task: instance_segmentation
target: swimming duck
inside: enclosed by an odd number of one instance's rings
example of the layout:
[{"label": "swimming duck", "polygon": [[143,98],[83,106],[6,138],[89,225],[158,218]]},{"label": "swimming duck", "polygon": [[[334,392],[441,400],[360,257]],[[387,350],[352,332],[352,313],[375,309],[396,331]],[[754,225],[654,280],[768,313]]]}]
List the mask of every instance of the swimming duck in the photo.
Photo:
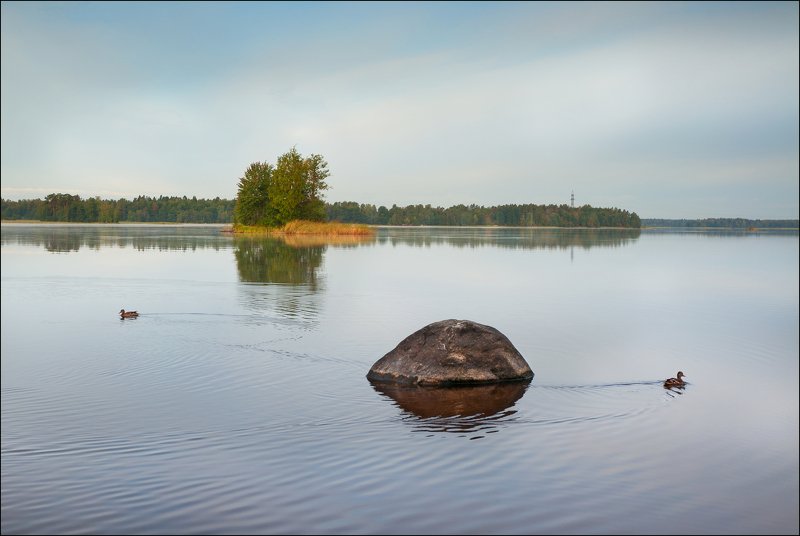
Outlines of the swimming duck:
[{"label": "swimming duck", "polygon": [[664,388],[680,387],[684,387],[686,383],[683,380],[684,373],[680,370],[677,374],[677,377],[669,378],[664,381]]},{"label": "swimming duck", "polygon": [[119,315],[120,313],[121,318],[135,318],[139,316],[138,312],[136,311],[126,311],[123,309],[121,309]]}]

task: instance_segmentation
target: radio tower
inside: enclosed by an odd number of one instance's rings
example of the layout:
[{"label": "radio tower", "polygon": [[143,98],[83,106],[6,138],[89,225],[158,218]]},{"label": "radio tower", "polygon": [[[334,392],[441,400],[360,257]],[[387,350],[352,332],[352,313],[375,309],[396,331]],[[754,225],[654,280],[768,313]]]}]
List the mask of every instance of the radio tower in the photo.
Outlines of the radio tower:
[{"label": "radio tower", "polygon": [[574,208],[574,189],[571,194],[571,207]]}]

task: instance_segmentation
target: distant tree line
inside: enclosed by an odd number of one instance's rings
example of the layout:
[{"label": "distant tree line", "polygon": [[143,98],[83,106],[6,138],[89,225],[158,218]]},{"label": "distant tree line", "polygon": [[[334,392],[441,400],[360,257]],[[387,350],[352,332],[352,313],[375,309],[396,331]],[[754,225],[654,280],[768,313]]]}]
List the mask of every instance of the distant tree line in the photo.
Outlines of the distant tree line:
[{"label": "distant tree line", "polygon": [[[454,226],[477,225],[578,227],[617,227],[638,228],[642,225],[638,214],[615,208],[597,208],[586,205],[574,208],[565,204],[559,205],[514,204],[488,207],[462,204],[446,208],[418,204],[401,207],[394,205],[390,208],[353,202],[322,203],[314,196],[314,204],[297,204],[302,210],[298,214],[317,219],[375,225],[450,225]],[[77,195],[54,193],[42,199],[18,200],[2,200],[1,215],[3,220],[29,220],[98,223],[143,222],[198,223],[233,223],[236,200],[177,197],[155,197],[139,196],[134,199],[102,200],[98,196],[84,199]],[[245,188],[251,187],[250,179],[257,184],[264,178],[253,173],[242,180]],[[326,176],[322,160],[315,171],[322,180]],[[240,194],[238,208],[240,216],[247,212]],[[248,172],[265,171],[251,166]],[[687,220],[644,220],[649,222]],[[324,207],[325,217],[318,215]],[[275,215],[263,218],[265,222]],[[253,164],[258,168],[265,164]]]},{"label": "distant tree line", "polygon": [[759,228],[783,228],[798,229],[799,219],[790,220],[780,219],[772,220],[733,218],[680,219],[649,219],[642,219],[642,224],[646,227],[696,228],[732,228],[736,229]]},{"label": "distant tree line", "polygon": [[101,200],[98,196],[84,199],[77,195],[54,193],[42,199],[12,201],[3,199],[1,203],[1,215],[3,220],[30,220],[95,223],[140,222],[207,223],[230,223],[233,217],[234,201],[217,198],[211,199],[202,199],[182,197],[156,197],[139,196],[134,199]]},{"label": "distant tree line", "polygon": [[445,208],[419,204],[402,207],[394,205],[390,208],[368,204],[360,204],[353,202],[335,202],[326,206],[328,220],[337,220],[342,222],[384,225],[448,225],[455,226],[478,225],[521,226],[590,227],[619,227],[638,228],[642,225],[639,216],[635,213],[615,208],[598,208],[589,206],[573,207],[565,204],[559,205],[514,204],[486,207],[473,204],[467,206],[462,204]]}]

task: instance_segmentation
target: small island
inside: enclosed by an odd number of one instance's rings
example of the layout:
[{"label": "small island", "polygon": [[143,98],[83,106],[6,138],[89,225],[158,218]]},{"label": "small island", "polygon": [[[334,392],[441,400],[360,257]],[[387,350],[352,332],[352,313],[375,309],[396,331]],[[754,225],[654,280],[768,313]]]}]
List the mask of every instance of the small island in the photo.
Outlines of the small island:
[{"label": "small island", "polygon": [[341,236],[371,236],[375,234],[375,230],[367,225],[336,222],[323,222],[304,220],[293,220],[280,227],[270,227],[235,224],[222,232],[231,232],[237,234],[249,234],[258,235],[263,234],[284,236],[289,235]]},{"label": "small island", "polygon": [[253,162],[239,181],[233,216],[234,221],[230,232],[244,234],[299,235],[334,236],[346,235],[369,236],[374,235],[374,230],[363,224],[328,222],[325,203],[322,199],[322,192],[329,188],[325,180],[329,175],[328,164],[321,155],[315,154],[305,157],[294,148],[278,157],[276,165],[265,162]]}]

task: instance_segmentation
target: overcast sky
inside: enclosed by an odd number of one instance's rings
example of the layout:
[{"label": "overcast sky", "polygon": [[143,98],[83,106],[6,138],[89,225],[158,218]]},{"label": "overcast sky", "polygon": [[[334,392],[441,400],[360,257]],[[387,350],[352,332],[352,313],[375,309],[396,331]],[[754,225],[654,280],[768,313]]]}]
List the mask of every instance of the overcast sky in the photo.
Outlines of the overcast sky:
[{"label": "overcast sky", "polygon": [[428,204],[568,203],[574,189],[576,204],[624,208],[647,218],[745,217],[750,218],[798,218],[798,2],[628,3],[467,2],[417,3],[229,3],[70,3],[2,2],[2,143],[0,176],[3,199],[38,198],[57,192],[108,198],[168,195],[235,198],[238,179],[252,161],[272,161],[295,145],[302,154],[323,154],[331,169],[327,201],[353,201],[383,205]]}]

